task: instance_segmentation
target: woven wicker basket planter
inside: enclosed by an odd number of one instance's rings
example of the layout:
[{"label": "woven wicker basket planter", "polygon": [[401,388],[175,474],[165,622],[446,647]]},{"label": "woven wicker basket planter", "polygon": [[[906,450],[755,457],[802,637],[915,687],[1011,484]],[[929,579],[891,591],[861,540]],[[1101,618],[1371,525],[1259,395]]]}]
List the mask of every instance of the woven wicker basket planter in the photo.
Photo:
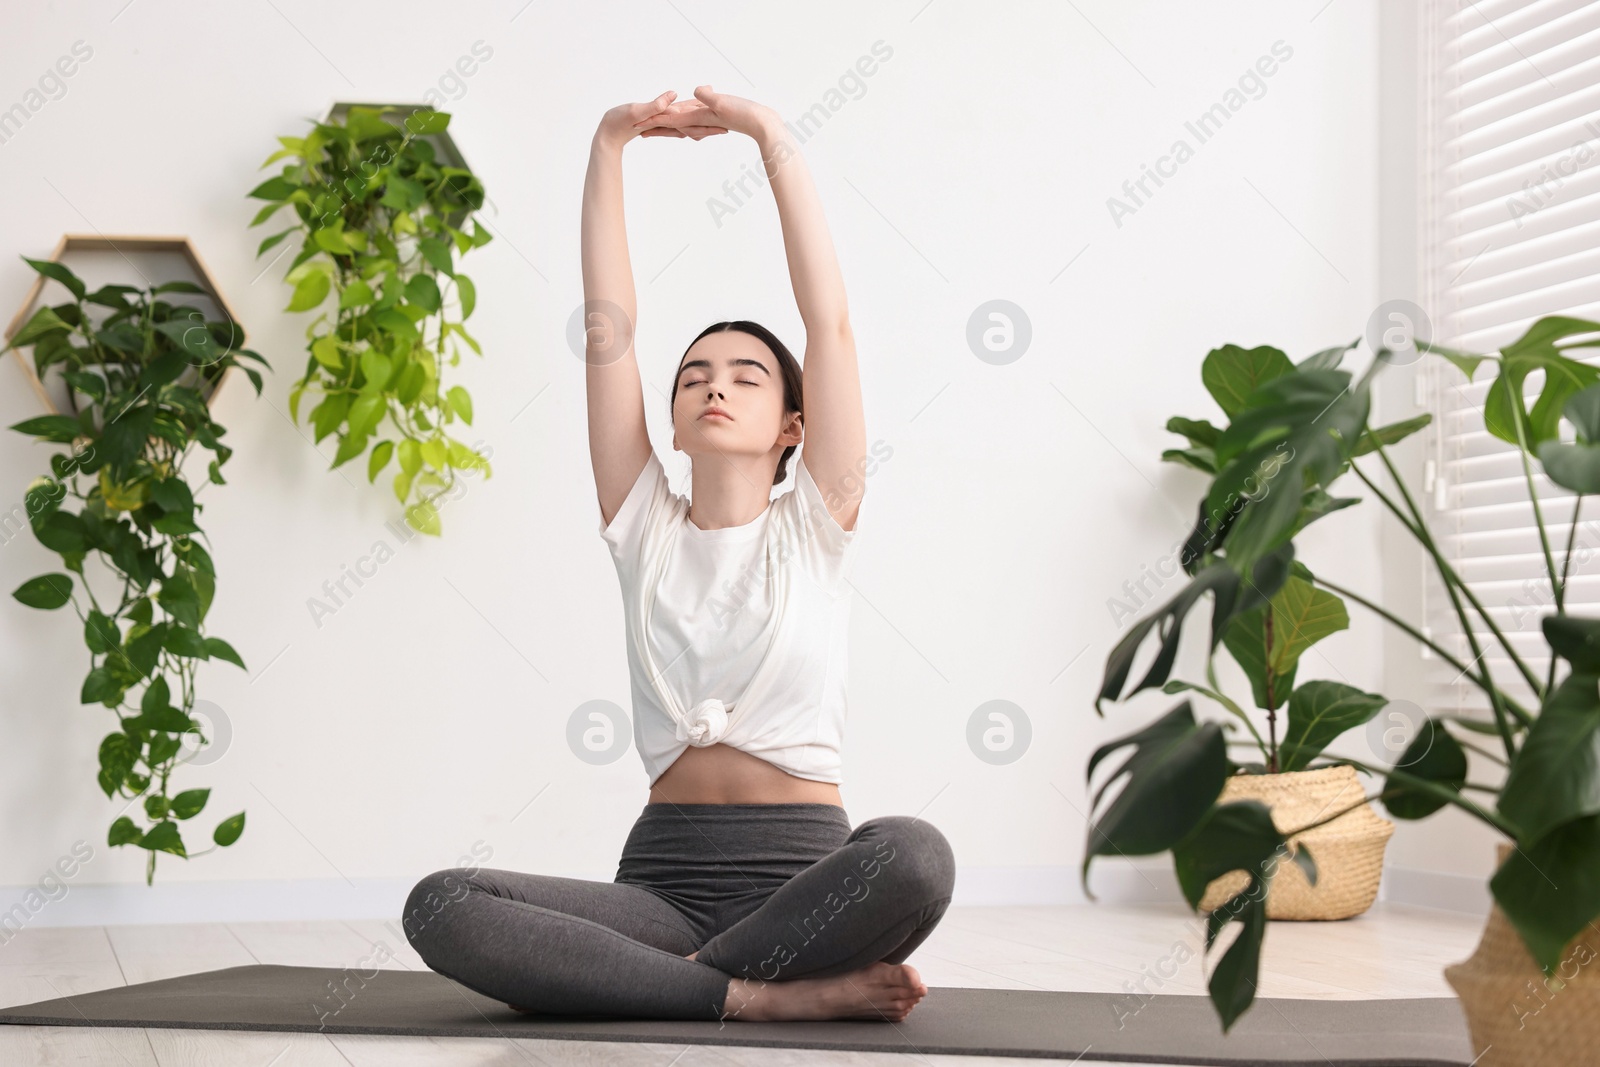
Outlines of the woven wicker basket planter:
[{"label": "woven wicker basket planter", "polygon": [[[1471,958],[1444,968],[1444,975],[1461,1000],[1476,1055],[1475,1067],[1575,1067],[1596,1062],[1600,1054],[1600,933],[1593,924],[1566,946],[1554,973],[1547,977],[1532,958],[1520,936],[1496,902],[1492,907],[1482,937]],[[1514,846],[1505,842],[1496,847],[1501,864]]]},{"label": "woven wicker basket planter", "polygon": [[[1394,823],[1378,814],[1369,802],[1332,821],[1290,838],[1291,849],[1303,841],[1309,848],[1319,871],[1317,885],[1311,886],[1299,865],[1286,859],[1277,865],[1268,889],[1267,914],[1271,920],[1340,920],[1367,911],[1377,895],[1386,843],[1394,831]],[[1352,804],[1365,795],[1355,769],[1347,764],[1313,770],[1271,774],[1238,774],[1228,779],[1217,803],[1246,799],[1260,800],[1270,808],[1275,826],[1285,832],[1314,822]],[[1244,871],[1234,871],[1210,882],[1198,908],[1210,912],[1247,887],[1249,878]]]}]

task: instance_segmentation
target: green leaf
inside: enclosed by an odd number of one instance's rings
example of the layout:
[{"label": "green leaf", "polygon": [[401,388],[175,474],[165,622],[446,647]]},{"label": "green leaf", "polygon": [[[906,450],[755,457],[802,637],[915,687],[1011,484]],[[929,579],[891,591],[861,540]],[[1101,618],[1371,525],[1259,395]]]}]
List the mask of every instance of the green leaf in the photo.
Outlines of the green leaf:
[{"label": "green leaf", "polygon": [[1293,687],[1293,678],[1300,656],[1316,642],[1349,626],[1349,618],[1342,599],[1316,587],[1302,577],[1290,576],[1272,599],[1273,629],[1270,662],[1268,658],[1264,624],[1266,608],[1239,616],[1231,622],[1224,636],[1225,645],[1251,680],[1257,707],[1266,708],[1266,671],[1270,667],[1273,677],[1273,707],[1282,706]]},{"label": "green leaf", "polygon": [[1200,570],[1182,590],[1158,610],[1133,625],[1107,656],[1102,685],[1095,701],[1097,712],[1105,699],[1121,699],[1134,658],[1147,636],[1156,631],[1161,646],[1146,675],[1127,695],[1164,684],[1176,659],[1184,620],[1205,593],[1213,594],[1210,648],[1215,649],[1233,617],[1262,605],[1282,587],[1288,576],[1295,546],[1290,542],[1254,565],[1248,582],[1228,561],[1217,561]]},{"label": "green leaf", "polygon": [[441,296],[437,283],[431,275],[417,274],[406,284],[405,295],[407,300],[431,313],[439,312],[441,305]]},{"label": "green leaf", "polygon": [[319,228],[313,231],[311,235],[313,241],[320,249],[336,255],[349,255],[354,251],[342,233],[342,218],[333,226]]},{"label": "green leaf", "polygon": [[447,395],[450,405],[461,417],[466,423],[471,424],[473,417],[473,409],[470,395],[465,388],[456,384],[449,389]]},{"label": "green leaf", "polygon": [[1231,418],[1244,408],[1246,399],[1261,385],[1282,375],[1294,373],[1295,367],[1281,350],[1265,346],[1247,350],[1230,344],[1214,350],[1207,355],[1202,365],[1202,382],[1225,413]]},{"label": "green leaf", "polygon": [[365,281],[358,279],[344,289],[340,297],[339,306],[342,311],[355,307],[371,305],[374,301],[374,294],[372,289]]},{"label": "green leaf", "polygon": [[1496,901],[1518,931],[1536,962],[1549,974],[1561,964],[1564,948],[1600,914],[1600,866],[1594,859],[1600,852],[1600,816],[1589,816],[1561,825],[1531,845],[1524,844],[1511,852],[1489,882]]},{"label": "green leaf", "polygon": [[[1193,832],[1173,848],[1174,866],[1189,906],[1197,909],[1206,889],[1214,880],[1238,869],[1247,873],[1247,887],[1208,914],[1206,948],[1210,953],[1223,929],[1231,922],[1240,922],[1242,929],[1214,968],[1207,987],[1225,1033],[1252,1004],[1258,982],[1261,949],[1267,919],[1266,906],[1272,878],[1289,850],[1266,805],[1256,800],[1243,800],[1213,806]],[[1317,883],[1317,869],[1307,849],[1299,846],[1292,855],[1312,885]]]},{"label": "green leaf", "polygon": [[339,443],[334,458],[329,469],[334,469],[361,454],[365,449],[367,439],[365,434],[350,433],[339,437]]},{"label": "green leaf", "polygon": [[1600,445],[1572,443],[1551,439],[1538,443],[1533,448],[1546,474],[1552,482],[1581,494],[1590,495],[1600,493]]},{"label": "green leaf", "polygon": [[1578,441],[1588,444],[1600,444],[1600,385],[1586,388],[1573,395],[1564,406],[1563,413],[1569,422],[1573,423]]},{"label": "green leaf", "polygon": [[10,427],[14,431],[55,443],[71,443],[79,436],[83,434],[83,430],[75,418],[62,415],[47,415],[32,418],[15,424]]},{"label": "green leaf", "polygon": [[1352,388],[1349,373],[1332,369],[1285,374],[1262,385],[1220,437],[1216,450],[1219,472],[1207,494],[1200,520],[1189,541],[1196,556],[1224,545],[1233,565],[1242,569],[1286,543],[1299,520],[1307,487],[1326,487],[1346,469],[1350,449],[1364,430],[1371,396],[1367,377]]},{"label": "green leaf", "polygon": [[325,335],[314,341],[311,346],[311,352],[317,363],[337,373],[343,373],[343,361],[340,353],[337,339],[331,335]]},{"label": "green leaf", "polygon": [[[1466,780],[1468,763],[1465,751],[1457,740],[1434,717],[1423,720],[1423,725],[1394,768],[1410,776],[1428,781],[1458,793]],[[1391,775],[1386,778],[1382,797],[1384,805],[1391,816],[1402,819],[1420,819],[1432,814],[1447,803],[1446,799],[1416,787],[1402,784]]]},{"label": "green leaf", "polygon": [[1352,457],[1357,457],[1376,451],[1380,445],[1387,447],[1394,444],[1429,425],[1433,416],[1429,413],[1383,427],[1366,431],[1361,437],[1356,448],[1352,451]]},{"label": "green leaf", "polygon": [[180,820],[191,818],[203,809],[209,797],[211,790],[207,788],[199,788],[184,791],[176,795],[172,800],[171,810],[173,815]]},{"label": "green leaf", "polygon": [[107,842],[108,846],[114,847],[126,844],[136,844],[142,839],[142,834],[129,817],[121,816],[115,819],[108,832]]},{"label": "green leaf", "polygon": [[369,348],[361,354],[360,364],[368,386],[381,391],[386,387],[391,375],[391,367],[389,359],[376,349]]},{"label": "green leaf", "polygon": [[242,833],[245,821],[245,813],[241,812],[226,819],[218,825],[214,832],[213,839],[218,846],[226,847],[236,842]]},{"label": "green leaf", "polygon": [[97,609],[91,609],[85,621],[84,637],[87,648],[93,654],[103,654],[114,648],[120,647],[121,639],[119,627],[113,619]]},{"label": "green leaf", "polygon": [[1161,460],[1178,463],[1207,474],[1214,475],[1216,471],[1214,454],[1207,448],[1194,448],[1190,449],[1170,449],[1162,452]]},{"label": "green leaf", "polygon": [[1542,618],[1542,629],[1547,641],[1554,652],[1571,663],[1575,672],[1582,674],[1600,674],[1600,620],[1565,616],[1552,615]]},{"label": "green leaf", "polygon": [[56,334],[70,333],[72,327],[59,316],[52,307],[40,307],[8,344],[7,348],[24,348],[36,343],[42,338]]},{"label": "green leaf", "polygon": [[1192,446],[1213,449],[1220,438],[1221,430],[1205,420],[1195,420],[1176,416],[1169,419],[1166,425],[1167,431],[1179,434],[1187,438]]},{"label": "green leaf", "polygon": [[296,286],[290,302],[285,311],[295,312],[313,309],[322,303],[330,291],[331,283],[328,275],[318,271],[309,274],[302,278]]},{"label": "green leaf", "polygon": [[80,702],[86,704],[104,702],[109,696],[122,693],[122,688],[107,668],[102,666],[93,668],[86,677],[80,691]]},{"label": "green leaf", "polygon": [[461,318],[464,320],[470,317],[475,308],[476,298],[475,284],[466,275],[457,275],[455,279],[461,308]]},{"label": "green leaf", "polygon": [[246,196],[274,201],[284,200],[299,187],[282,176],[269,179],[261,183]]},{"label": "green leaf", "polygon": [[204,650],[209,658],[220,659],[234,664],[242,669],[247,669],[240,656],[227,641],[215,637],[206,637],[203,642]]},{"label": "green leaf", "polygon": [[363,438],[374,432],[388,410],[388,398],[381,393],[361,395],[350,408],[349,419],[351,434]]},{"label": "green leaf", "polygon": [[72,575],[56,572],[35,577],[23,583],[13,591],[13,597],[26,606],[47,610],[59,608],[70,600],[73,583]]},{"label": "green leaf", "polygon": [[140,706],[143,713],[150,713],[168,707],[170,703],[170,688],[164,676],[158,676],[151,680],[142,697]]},{"label": "green leaf", "polygon": [[401,469],[405,474],[415,474],[422,466],[422,454],[419,444],[416,439],[408,437],[401,440],[398,446],[398,456]]},{"label": "green leaf", "polygon": [[209,655],[203,638],[196,630],[183,626],[173,626],[168,630],[163,643],[164,648],[175,655],[184,657],[206,659]]},{"label": "green leaf", "polygon": [[34,528],[36,539],[47,548],[64,555],[87,551],[85,525],[79,516],[68,512],[56,510]]},{"label": "green leaf", "polygon": [[422,533],[437,536],[441,536],[441,526],[437,510],[432,504],[420,503],[407,509],[405,515],[408,525]]},{"label": "green leaf", "polygon": [[424,257],[435,269],[444,274],[451,275],[455,274],[449,243],[437,237],[426,237],[419,240],[418,246]]},{"label": "green leaf", "polygon": [[[292,227],[264,239],[258,246],[257,257],[274,247],[285,239],[291,234],[296,232],[299,227]],[[276,211],[282,204],[271,205],[263,210],[269,213]]]},{"label": "green leaf", "polygon": [[1288,722],[1281,748],[1280,772],[1302,771],[1337,738],[1349,729],[1369,722],[1389,702],[1383,696],[1362,691],[1352,686],[1326,680],[1313,680],[1302,685],[1291,694],[1288,704]]},{"label": "green leaf", "polygon": [[443,471],[448,466],[448,451],[444,442],[436,438],[432,438],[420,442],[419,447],[422,458],[428,465],[439,471]]},{"label": "green leaf", "polygon": [[1600,814],[1600,675],[1574,672],[1546,699],[1513,762],[1500,794],[1498,810],[1520,828],[1523,844],[1536,843],[1555,828],[1582,817]]},{"label": "green leaf", "polygon": [[387,464],[394,450],[394,441],[385,440],[380,442],[374,447],[369,459],[368,468],[369,484],[373,484],[377,475]]},{"label": "green leaf", "polygon": [[164,851],[183,857],[187,857],[177,822],[165,821],[157,824],[138,842],[140,847],[153,851]]},{"label": "green leaf", "polygon": [[1080,876],[1086,893],[1089,866],[1096,855],[1149,855],[1173,848],[1196,827],[1221,792],[1227,773],[1226,743],[1219,723],[1196,724],[1190,702],[1186,700],[1141,730],[1102,745],[1092,754],[1085,777],[1092,782],[1096,766],[1108,755],[1130,744],[1135,750],[1094,793],[1090,811],[1098,810],[1107,788],[1126,776],[1127,782],[1091,827]]},{"label": "green leaf", "polygon": [[71,291],[76,299],[83,300],[86,294],[86,286],[69,268],[59,262],[33,259],[23,256],[24,260],[39,273],[58,282]]},{"label": "green leaf", "polygon": [[[1518,445],[1517,420],[1520,412],[1528,450],[1535,450],[1542,441],[1558,438],[1560,413],[1570,397],[1600,382],[1600,369],[1563,355],[1565,349],[1555,343],[1571,335],[1600,331],[1600,323],[1562,316],[1551,316],[1536,320],[1519,340],[1501,349],[1500,371],[1486,398],[1484,413],[1485,426],[1494,436]],[[1545,372],[1539,397],[1531,411],[1526,410],[1522,391],[1527,376],[1536,369]],[[1573,343],[1565,348],[1585,348],[1600,344],[1600,339]]]}]

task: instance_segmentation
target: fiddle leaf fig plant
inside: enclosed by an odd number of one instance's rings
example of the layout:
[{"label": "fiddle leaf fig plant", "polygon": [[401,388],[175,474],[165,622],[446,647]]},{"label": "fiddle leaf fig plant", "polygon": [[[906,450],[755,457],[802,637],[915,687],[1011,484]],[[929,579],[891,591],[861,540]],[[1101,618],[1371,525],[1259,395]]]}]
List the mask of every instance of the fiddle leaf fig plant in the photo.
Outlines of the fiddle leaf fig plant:
[{"label": "fiddle leaf fig plant", "polygon": [[333,434],[339,443],[330,470],[366,453],[369,483],[395,461],[392,487],[410,527],[436,536],[442,533],[437,499],[452,489],[463,469],[493,475],[488,459],[448,433],[455,421],[472,424],[472,395],[460,384],[446,385],[444,367],[459,365],[462,344],[481,357],[482,347],[463,325],[476,308],[476,288],[457,260],[493,238],[472,216],[484,203],[483,184],[467,169],[442,163],[427,136],[445,132],[450,115],[426,109],[414,110],[398,126],[384,117],[396,108],[350,107],[344,121],[317,122],[304,137],[278,137],[281,146],[261,166],[287,159],[279,174],[259,184],[247,195],[267,201],[250,225],[262,225],[285,207],[291,207],[295,224],[261,241],[258,257],[293,235],[301,244],[284,278],[294,289],[286,310],[319,312],[307,327],[308,355],[305,374],[290,392],[291,417],[298,422],[298,406],[307,388],[322,396],[308,414],[316,443]]},{"label": "fiddle leaf fig plant", "polygon": [[[147,886],[152,884],[158,852],[192,858],[180,825],[205,810],[210,788],[172,789],[185,735],[207,744],[201,723],[192,717],[200,663],[215,659],[245,668],[231,644],[207,632],[205,620],[215,595],[215,570],[183,464],[195,442],[212,452],[208,481],[224,485],[221,469],[232,453],[204,400],[229,367],[239,366],[261,390],[261,373],[240,360],[267,361],[242,346],[244,332],[232,321],[207,321],[198,309],[162,299],[167,293],[205,293],[195,284],[181,280],[145,288],[113,284],[91,291],[65,264],[24,258],[34,270],[69,289],[72,301],[40,308],[1,351],[31,348],[39,381],[57,366],[70,390],[77,413],[40,416],[15,424],[11,429],[65,448],[50,455],[51,474],[34,479],[25,492],[26,509],[36,540],[61,557],[63,569],[24,581],[11,595],[26,607],[53,611],[70,603],[80,620],[91,664],[80,691],[82,704],[100,704],[118,714],[118,728],[100,742],[98,783],[108,798],[143,799],[141,821],[123,814],[110,825],[107,844],[145,849]],[[243,811],[219,821],[211,835],[216,847],[232,845],[243,834]]]},{"label": "fiddle leaf fig plant", "polygon": [[[1489,882],[1492,895],[1547,976],[1554,973],[1565,949],[1600,913],[1600,619],[1568,615],[1565,596],[1583,498],[1600,491],[1600,371],[1566,353],[1600,346],[1600,323],[1557,315],[1535,321],[1520,339],[1493,354],[1470,354],[1416,340],[1416,348],[1447,361],[1470,380],[1486,362],[1496,368],[1485,406],[1485,426],[1520,456],[1556,610],[1541,621],[1551,660],[1546,678],[1538,677],[1440,547],[1386,448],[1428,424],[1427,415],[1382,427],[1368,426],[1370,381],[1391,355],[1382,347],[1359,381],[1337,367],[1349,345],[1294,363],[1277,350],[1224,347],[1208,355],[1201,378],[1231,422],[1220,429],[1200,420],[1174,419],[1167,425],[1189,442],[1165,455],[1212,478],[1180,560],[1190,580],[1170,601],[1136,623],[1109,654],[1095,707],[1152,688],[1204,695],[1247,726],[1251,740],[1228,740],[1232,722],[1200,722],[1187,699],[1150,725],[1098,748],[1088,764],[1089,781],[1108,754],[1132,746],[1132,753],[1095,792],[1082,878],[1096,856],[1172,853],[1182,893],[1194,909],[1214,879],[1242,869],[1249,884],[1207,917],[1207,952],[1229,922],[1242,927],[1213,970],[1207,987],[1225,1031],[1253,1004],[1267,919],[1265,896],[1278,863],[1289,857],[1316,882],[1316,858],[1297,836],[1377,799],[1394,819],[1421,819],[1454,805],[1516,843]],[[1486,695],[1490,719],[1443,711],[1429,715],[1392,768],[1376,767],[1346,756],[1330,760],[1382,778],[1382,790],[1304,826],[1279,831],[1259,800],[1217,802],[1229,775],[1306,770],[1342,732],[1369,721],[1386,701],[1339,682],[1294,681],[1301,656],[1314,642],[1349,625],[1343,601],[1358,604],[1433,652]],[[1356,501],[1331,495],[1334,481],[1351,473],[1418,543],[1446,591],[1472,659],[1468,662],[1374,600],[1328,582],[1294,559],[1294,539],[1302,529]],[[1558,569],[1532,476],[1536,459],[1551,482],[1577,493],[1563,562]],[[1171,679],[1188,614],[1209,595],[1211,605],[1205,686]],[[1263,739],[1244,709],[1217,686],[1213,656],[1225,647],[1251,682],[1253,703],[1267,715],[1268,736]],[[1525,707],[1485,662],[1486,631],[1538,705]],[[1469,781],[1469,751],[1506,772],[1500,784]],[[1156,651],[1138,684],[1128,687],[1135,655],[1154,637]],[[1235,763],[1229,746],[1257,749],[1261,763]],[[1392,486],[1386,490],[1358,460],[1377,460]],[[1531,410],[1525,388],[1533,370],[1543,373]],[[1282,742],[1275,737],[1276,712],[1288,705]],[[1121,790],[1107,802],[1108,786],[1125,778]]]}]

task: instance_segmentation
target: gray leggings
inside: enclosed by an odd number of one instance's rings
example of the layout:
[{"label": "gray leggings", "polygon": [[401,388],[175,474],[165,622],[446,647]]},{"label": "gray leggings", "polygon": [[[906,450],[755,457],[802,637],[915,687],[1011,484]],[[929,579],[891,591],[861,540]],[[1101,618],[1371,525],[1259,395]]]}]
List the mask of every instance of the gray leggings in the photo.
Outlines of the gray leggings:
[{"label": "gray leggings", "polygon": [[942,919],[952,896],[955,860],[945,836],[928,822],[905,816],[877,816],[852,829],[843,807],[824,803],[734,804],[647,803],[624,844],[615,881],[607,882],[492,869],[449,868],[427,875],[409,893],[403,924],[409,941],[430,968],[483,995],[540,1014],[588,1018],[722,1019],[737,1016],[745,1001],[737,992],[728,1004],[731,977],[748,979],[752,998],[766,981],[838,975],[881,961],[902,963]]}]

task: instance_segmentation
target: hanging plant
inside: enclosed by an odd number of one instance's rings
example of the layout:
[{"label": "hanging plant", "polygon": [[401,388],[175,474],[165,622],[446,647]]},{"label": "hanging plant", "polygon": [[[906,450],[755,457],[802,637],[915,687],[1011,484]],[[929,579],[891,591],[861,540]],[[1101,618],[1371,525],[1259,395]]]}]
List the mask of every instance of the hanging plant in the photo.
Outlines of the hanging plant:
[{"label": "hanging plant", "polygon": [[491,241],[491,235],[470,215],[483,205],[484,187],[467,168],[439,164],[428,136],[445,132],[450,115],[425,109],[414,110],[399,127],[382,117],[393,109],[352,106],[344,122],[320,122],[304,137],[278,137],[281,146],[262,166],[287,158],[280,174],[260,184],[247,195],[268,201],[250,225],[261,225],[286,205],[292,205],[297,224],[261,241],[258,258],[294,233],[302,244],[284,279],[294,287],[287,311],[321,311],[308,327],[309,353],[305,374],[290,392],[291,415],[297,422],[300,397],[310,387],[323,396],[307,415],[317,442],[333,433],[339,442],[330,470],[366,452],[369,484],[395,459],[399,467],[391,483],[410,527],[437,536],[441,529],[436,500],[454,486],[460,470],[479,470],[491,477],[489,460],[445,431],[457,419],[472,423],[473,403],[465,386],[443,384],[441,368],[459,364],[462,343],[481,356],[481,347],[463,326],[476,304],[472,279],[457,271],[456,258]]},{"label": "hanging plant", "polygon": [[[179,823],[200,814],[209,798],[208,787],[171,793],[171,780],[186,733],[207,744],[202,726],[192,716],[199,662],[213,658],[245,667],[229,643],[205,632],[204,622],[215,593],[215,570],[196,517],[201,510],[180,468],[194,441],[213,451],[209,481],[224,485],[220,469],[233,450],[219,442],[226,430],[212,419],[205,400],[228,368],[238,365],[261,393],[261,373],[238,360],[267,361],[241,346],[244,332],[231,321],[207,321],[198,309],[160,299],[167,293],[207,293],[193,282],[175,281],[144,289],[112,283],[92,292],[61,263],[26,259],[32,268],[70,290],[73,301],[39,309],[3,350],[32,348],[34,369],[42,383],[49,368],[59,364],[77,414],[40,416],[11,426],[18,432],[69,448],[50,456],[51,475],[33,480],[24,498],[33,532],[40,543],[60,555],[66,571],[40,575],[20,585],[12,595],[26,606],[50,611],[71,603],[81,620],[92,666],[80,689],[83,704],[98,703],[118,713],[120,728],[100,741],[98,781],[108,797],[144,798],[145,827],[124,814],[111,823],[108,846],[134,845],[147,851],[146,884],[152,884],[159,851],[190,859]],[[244,811],[218,823],[211,837],[219,848],[233,844],[243,832]],[[84,563],[96,554],[111,577],[111,595],[96,594]]]}]

